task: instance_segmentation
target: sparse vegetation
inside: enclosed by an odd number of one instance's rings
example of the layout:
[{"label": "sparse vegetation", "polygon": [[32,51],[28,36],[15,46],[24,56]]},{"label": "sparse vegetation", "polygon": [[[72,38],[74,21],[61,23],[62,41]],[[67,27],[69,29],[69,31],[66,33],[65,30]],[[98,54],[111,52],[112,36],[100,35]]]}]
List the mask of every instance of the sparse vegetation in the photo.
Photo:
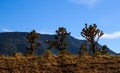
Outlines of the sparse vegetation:
[{"label": "sparse vegetation", "polygon": [[[38,56],[35,55],[35,53],[37,50],[37,48],[43,43],[39,43],[41,42],[37,40],[39,38],[39,34],[34,30],[27,34],[27,40],[28,44],[27,51],[27,56],[25,56],[20,53],[14,53],[14,55],[12,56],[0,56],[0,73],[107,73],[105,72],[112,73],[120,73],[120,56],[116,56],[107,54],[108,50],[108,49],[107,45],[103,45],[101,49],[99,49],[99,47],[97,45],[99,39],[103,34],[103,32],[102,31],[98,29],[96,24],[90,25],[85,24],[85,28],[83,28],[81,34],[86,40],[85,42],[80,45],[80,50],[79,52],[80,56],[78,55],[74,55],[72,54],[67,50],[68,44],[66,40],[67,36],[68,36],[71,34],[65,30],[67,29],[63,27],[60,27],[57,31],[56,29],[56,34],[54,38],[54,40],[46,40],[47,45],[48,43],[48,47],[47,50],[42,55]],[[59,54],[57,55],[52,54],[51,49],[53,48],[59,50]],[[87,45],[88,42],[90,42],[90,45],[88,46],[90,49],[90,54],[94,54],[92,56],[88,54]],[[97,40],[95,40],[95,39],[97,35]]]},{"label": "sparse vegetation", "polygon": [[57,73],[55,72],[61,73],[65,73],[63,72],[70,73],[89,73],[87,72],[92,73],[107,73],[105,72],[112,73],[119,73],[120,71],[120,57],[109,55],[100,55],[95,57],[89,56],[80,56],[82,57],[72,55],[68,55],[63,57],[59,56],[49,56],[49,58],[47,58],[43,56],[24,57],[20,58],[22,59],[18,59],[15,57],[0,57],[0,73],[29,73]]}]

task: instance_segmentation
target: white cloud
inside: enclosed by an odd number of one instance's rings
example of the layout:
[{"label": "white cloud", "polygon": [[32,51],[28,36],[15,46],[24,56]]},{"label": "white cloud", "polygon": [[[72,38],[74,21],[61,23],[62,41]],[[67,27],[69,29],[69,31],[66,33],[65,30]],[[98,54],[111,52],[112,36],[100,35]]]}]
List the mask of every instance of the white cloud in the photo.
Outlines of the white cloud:
[{"label": "white cloud", "polygon": [[43,34],[49,34],[51,35],[56,34],[50,31],[46,31],[40,30],[42,31],[37,31],[38,33]]},{"label": "white cloud", "polygon": [[115,39],[120,38],[120,32],[115,32],[111,34],[104,34],[102,37],[102,38],[107,39]]},{"label": "white cloud", "polygon": [[101,1],[102,0],[68,0],[70,1],[77,4],[82,4],[92,6],[96,5],[97,3]]},{"label": "white cloud", "polygon": [[6,28],[2,28],[0,29],[4,32],[14,32],[11,30]]}]

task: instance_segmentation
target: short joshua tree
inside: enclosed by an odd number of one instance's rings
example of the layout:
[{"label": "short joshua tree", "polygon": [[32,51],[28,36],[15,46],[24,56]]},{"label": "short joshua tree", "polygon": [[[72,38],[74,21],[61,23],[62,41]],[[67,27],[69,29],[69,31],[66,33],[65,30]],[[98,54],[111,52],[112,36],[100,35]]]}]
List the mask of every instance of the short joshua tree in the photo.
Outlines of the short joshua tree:
[{"label": "short joshua tree", "polygon": [[59,50],[59,51],[62,55],[68,46],[68,43],[66,41],[67,36],[71,34],[67,32],[66,29],[67,28],[61,27],[57,30],[56,29],[56,34],[53,41],[48,40],[45,42],[49,45],[48,49],[50,49],[54,48],[58,50]]},{"label": "short joshua tree", "polygon": [[34,55],[37,49],[40,45],[40,42],[38,40],[39,36],[38,32],[37,34],[35,30],[31,31],[31,32],[27,34],[27,41],[28,45],[27,50],[27,54]]}]

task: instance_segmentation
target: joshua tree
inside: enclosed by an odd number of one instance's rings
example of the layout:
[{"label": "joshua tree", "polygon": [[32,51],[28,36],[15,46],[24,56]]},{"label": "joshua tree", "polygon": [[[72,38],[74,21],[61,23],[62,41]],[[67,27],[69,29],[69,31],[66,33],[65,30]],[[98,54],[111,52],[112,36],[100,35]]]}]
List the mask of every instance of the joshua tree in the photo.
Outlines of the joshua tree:
[{"label": "joshua tree", "polygon": [[59,50],[62,55],[64,51],[68,46],[68,43],[66,41],[66,37],[71,34],[67,32],[66,29],[67,28],[61,27],[59,29],[54,32],[56,32],[56,36],[54,37],[54,41],[47,40],[46,43],[49,44],[48,50],[49,49],[55,48]]},{"label": "joshua tree", "polygon": [[[82,30],[81,34],[86,40],[90,42],[90,52],[92,52],[92,54],[95,54],[96,48],[95,49],[96,44],[101,36],[103,35],[103,32],[102,31],[98,29],[96,24],[90,25],[89,24],[89,28],[87,24],[85,24],[85,26]],[[97,41],[95,41],[96,35],[97,37]]]},{"label": "joshua tree", "polygon": [[40,45],[40,42],[37,41],[38,37],[39,39],[39,34],[35,32],[37,31],[34,30],[32,31],[31,32],[27,34],[27,43],[28,41],[27,53],[31,55],[35,54],[35,53],[37,49]]},{"label": "joshua tree", "polygon": [[108,52],[108,48],[107,45],[103,45],[102,48],[102,53],[105,54]]}]

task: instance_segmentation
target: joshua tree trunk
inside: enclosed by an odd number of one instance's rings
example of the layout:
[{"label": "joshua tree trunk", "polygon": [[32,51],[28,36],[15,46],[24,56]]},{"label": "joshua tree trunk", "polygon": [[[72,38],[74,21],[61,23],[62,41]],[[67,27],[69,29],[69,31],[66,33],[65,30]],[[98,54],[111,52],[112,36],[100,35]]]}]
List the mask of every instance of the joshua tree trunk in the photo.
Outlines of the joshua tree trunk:
[{"label": "joshua tree trunk", "polygon": [[95,54],[95,43],[93,38],[91,41],[91,48],[92,54]]}]

